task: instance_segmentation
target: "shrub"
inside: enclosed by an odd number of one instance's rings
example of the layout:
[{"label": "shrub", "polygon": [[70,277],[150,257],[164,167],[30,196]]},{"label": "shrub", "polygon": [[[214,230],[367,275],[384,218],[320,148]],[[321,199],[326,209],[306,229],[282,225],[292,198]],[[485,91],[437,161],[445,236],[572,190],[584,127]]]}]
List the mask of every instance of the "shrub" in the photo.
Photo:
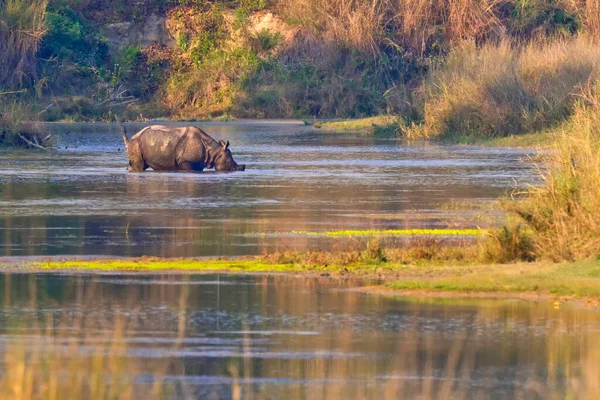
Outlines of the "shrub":
[{"label": "shrub", "polygon": [[262,29],[262,30],[252,35],[250,35],[249,39],[251,47],[256,53],[268,52],[272,50],[280,43],[282,39],[281,34],[277,32],[273,33],[267,29]]},{"label": "shrub", "polygon": [[51,136],[41,131],[39,126],[35,122],[31,122],[33,113],[31,107],[25,106],[14,99],[9,99],[7,96],[0,93],[0,146],[16,146],[26,148],[44,148],[51,145]]},{"label": "shrub", "polygon": [[597,96],[599,87],[596,83],[596,88],[586,98],[587,102],[578,104],[572,117],[560,130],[561,134],[554,153],[548,157],[549,167],[543,174],[545,184],[541,187],[531,187],[524,194],[524,199],[507,203],[507,209],[519,215],[533,233],[536,251],[541,256],[557,261],[584,258],[600,254],[600,100]]},{"label": "shrub", "polygon": [[531,262],[535,260],[537,254],[532,233],[528,231],[528,227],[521,223],[516,223],[511,221],[501,228],[490,231],[487,237],[481,242],[482,246],[482,257],[484,262],[505,263],[519,261]]}]

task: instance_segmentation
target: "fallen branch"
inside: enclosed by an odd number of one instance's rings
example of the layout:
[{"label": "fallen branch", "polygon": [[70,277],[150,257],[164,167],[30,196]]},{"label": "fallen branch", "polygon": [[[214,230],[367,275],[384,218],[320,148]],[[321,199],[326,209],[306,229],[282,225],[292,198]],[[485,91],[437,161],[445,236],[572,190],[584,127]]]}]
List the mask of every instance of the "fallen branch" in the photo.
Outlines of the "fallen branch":
[{"label": "fallen branch", "polygon": [[33,147],[44,150],[44,151],[48,151],[48,149],[38,144],[36,144],[32,142],[27,139],[21,134],[19,132],[18,137],[22,140],[27,144]]}]

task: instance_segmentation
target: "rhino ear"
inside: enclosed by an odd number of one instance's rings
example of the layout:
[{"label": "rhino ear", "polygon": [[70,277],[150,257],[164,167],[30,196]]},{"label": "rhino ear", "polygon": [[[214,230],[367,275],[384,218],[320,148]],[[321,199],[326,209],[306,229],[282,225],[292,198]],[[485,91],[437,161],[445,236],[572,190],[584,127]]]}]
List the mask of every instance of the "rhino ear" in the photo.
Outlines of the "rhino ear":
[{"label": "rhino ear", "polygon": [[220,143],[222,147],[226,150],[229,146],[229,141],[224,142],[226,141],[221,140],[219,143]]}]

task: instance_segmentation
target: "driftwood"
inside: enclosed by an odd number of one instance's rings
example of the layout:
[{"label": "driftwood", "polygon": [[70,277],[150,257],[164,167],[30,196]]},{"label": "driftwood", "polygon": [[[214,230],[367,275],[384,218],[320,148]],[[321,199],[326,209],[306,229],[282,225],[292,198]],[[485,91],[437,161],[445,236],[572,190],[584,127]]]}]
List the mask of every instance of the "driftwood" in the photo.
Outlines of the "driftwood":
[{"label": "driftwood", "polygon": [[[46,151],[49,149],[39,144],[39,141],[38,143],[35,143],[29,140],[19,133],[18,136],[23,141],[30,146],[36,148]],[[37,142],[37,139],[34,135],[33,139]],[[49,138],[49,137],[50,136],[46,137]]]}]

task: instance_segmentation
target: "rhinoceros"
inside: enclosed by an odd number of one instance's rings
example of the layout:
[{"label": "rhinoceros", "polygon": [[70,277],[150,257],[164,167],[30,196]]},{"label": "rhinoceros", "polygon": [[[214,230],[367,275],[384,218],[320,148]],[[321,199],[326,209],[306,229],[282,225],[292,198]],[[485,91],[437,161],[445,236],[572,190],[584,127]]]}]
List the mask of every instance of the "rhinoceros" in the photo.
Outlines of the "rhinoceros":
[{"label": "rhinoceros", "polygon": [[122,134],[129,160],[129,171],[143,171],[149,168],[156,170],[177,170],[198,171],[213,168],[217,171],[245,171],[245,165],[239,165],[235,162],[229,149],[229,143],[222,140],[218,142],[200,129],[192,126],[177,128],[172,128],[156,125],[143,128],[128,141],[124,125],[122,129]]}]

